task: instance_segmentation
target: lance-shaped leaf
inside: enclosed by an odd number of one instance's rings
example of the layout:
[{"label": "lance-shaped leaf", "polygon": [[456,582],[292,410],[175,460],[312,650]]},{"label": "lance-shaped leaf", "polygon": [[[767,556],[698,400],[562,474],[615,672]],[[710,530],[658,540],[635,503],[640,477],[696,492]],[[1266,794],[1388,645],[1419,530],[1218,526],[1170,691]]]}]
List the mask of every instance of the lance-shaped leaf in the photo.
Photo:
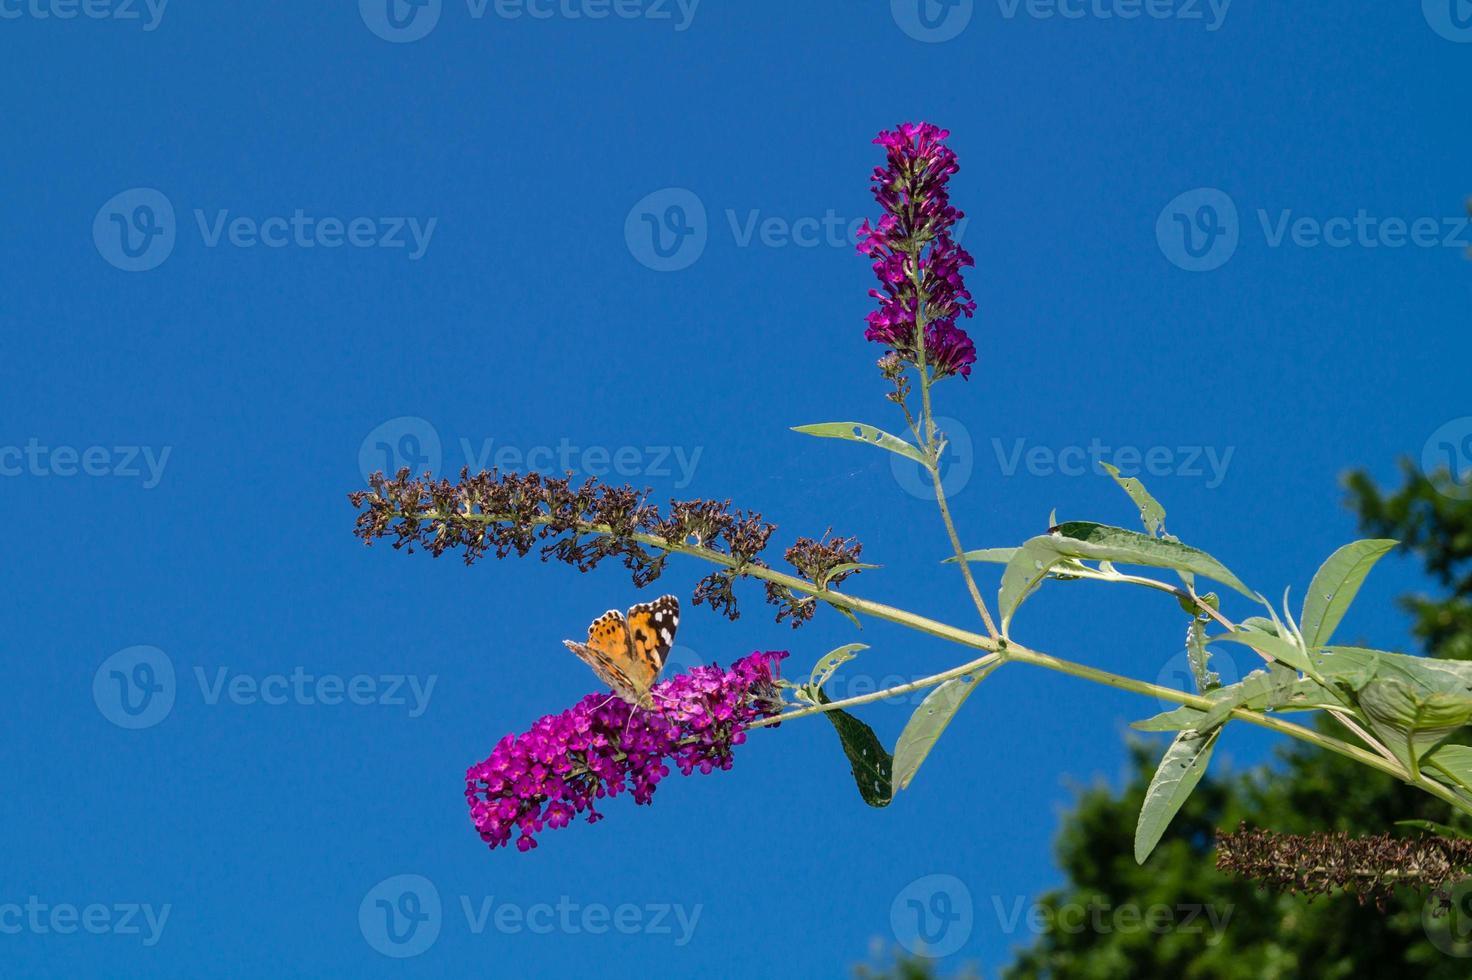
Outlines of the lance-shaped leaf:
[{"label": "lance-shaped leaf", "polygon": [[855,422],[831,422],[793,427],[793,431],[823,438],[834,438],[874,445],[911,460],[923,466],[929,466],[926,457],[915,445],[871,425]]},{"label": "lance-shaped leaf", "polygon": [[1247,646],[1295,670],[1303,671],[1311,674],[1315,672],[1307,653],[1292,640],[1255,629],[1240,629],[1235,632],[1220,634],[1211,638],[1210,643],[1231,642]]},{"label": "lance-shaped leaf", "polygon": [[962,705],[990,670],[983,670],[975,675],[947,680],[930,692],[908,721],[897,742],[893,758],[893,771],[895,787],[900,790],[907,788],[921,765]]},{"label": "lance-shaped leaf", "polygon": [[1472,839],[1472,835],[1453,827],[1432,821],[1416,819],[1394,821],[1396,826],[1418,829],[1443,837],[1462,839]]},{"label": "lance-shaped leaf", "polygon": [[[848,759],[858,789],[865,803],[876,808],[889,805],[893,798],[892,770],[893,760],[871,728],[853,716],[841,710],[823,712],[837,732],[844,752]],[[821,704],[831,703],[826,693],[821,690],[817,692]]]},{"label": "lance-shaped leaf", "polygon": [[1218,727],[1205,735],[1189,729],[1180,733],[1167,750],[1150,784],[1138,819],[1134,842],[1134,853],[1137,863],[1143,864],[1158,843],[1171,821],[1204,775],[1222,728]]},{"label": "lance-shaped leaf", "polygon": [[1166,568],[1197,574],[1226,585],[1250,598],[1257,598],[1255,594],[1221,563],[1205,552],[1177,541],[1158,538],[1116,527],[1089,522],[1067,522],[1056,527],[1055,534],[1065,539],[1064,556]]},{"label": "lance-shaped leaf", "polygon": [[[999,548],[981,549],[965,552],[964,557],[967,562],[980,562],[1005,564],[1010,561],[1019,549],[1015,547],[1009,548]],[[958,560],[954,555],[943,560],[943,563],[954,563]]]},{"label": "lance-shaped leaf", "polygon": [[1143,525],[1150,536],[1155,537],[1163,526],[1166,515],[1164,508],[1146,489],[1139,479],[1121,476],[1119,469],[1112,464],[1101,462],[1102,466],[1138,507]]},{"label": "lance-shaped leaf", "polygon": [[814,666],[808,683],[814,690],[822,688],[841,665],[855,658],[859,652],[868,649],[868,645],[855,643],[842,646],[831,651],[823,656]]},{"label": "lance-shaped leaf", "polygon": [[1011,620],[1018,608],[1048,575],[1051,568],[1066,557],[1058,552],[1057,535],[1048,534],[1035,537],[1024,543],[1008,562],[1004,570],[999,591],[999,610],[1003,632],[1006,633]]},{"label": "lance-shaped leaf", "polygon": [[1307,646],[1312,649],[1326,644],[1356,596],[1367,575],[1377,561],[1399,543],[1391,539],[1365,539],[1343,546],[1327,559],[1314,576],[1303,604],[1301,616],[1301,629]]}]

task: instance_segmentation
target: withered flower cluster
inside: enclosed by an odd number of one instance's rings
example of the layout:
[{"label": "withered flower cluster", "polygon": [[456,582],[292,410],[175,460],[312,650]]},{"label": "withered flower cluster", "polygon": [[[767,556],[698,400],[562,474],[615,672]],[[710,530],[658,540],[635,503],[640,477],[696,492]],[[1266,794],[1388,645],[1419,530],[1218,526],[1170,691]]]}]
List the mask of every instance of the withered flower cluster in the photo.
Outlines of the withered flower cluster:
[{"label": "withered flower cluster", "polygon": [[1346,832],[1298,835],[1248,828],[1243,824],[1236,833],[1217,833],[1217,868],[1293,894],[1320,895],[1342,888],[1355,895],[1361,905],[1373,900],[1382,912],[1396,888],[1432,889],[1442,903],[1434,912],[1445,912],[1451,889],[1472,869],[1472,841],[1429,835],[1418,837],[1396,837],[1389,835],[1351,836]]},{"label": "withered flower cluster", "polygon": [[[464,468],[457,483],[427,474],[417,479],[404,467],[391,479],[378,472],[369,477],[369,489],[348,494],[358,513],[354,534],[370,545],[377,539],[391,539],[396,550],[421,548],[436,556],[459,549],[467,565],[487,554],[524,557],[537,547],[542,560],[557,559],[585,572],[612,556],[630,570],[636,587],[643,588],[658,579],[673,548],[696,546],[724,557],[724,562],[695,585],[694,604],[706,603],[732,620],[740,618],[733,583],[753,567],[769,568],[760,556],[777,527],[754,513],[732,509],[730,500],[672,500],[665,511],[648,502],[648,492],[605,484],[590,478],[575,488],[569,479],[490,471],[472,475]],[[831,573],[834,567],[855,560],[862,546],[844,537],[825,543],[801,538],[786,555],[806,578]],[[805,610],[804,622],[812,616],[811,602],[780,586],[775,594],[769,584],[768,599],[780,606],[778,621],[800,606]],[[835,582],[856,570],[847,570],[831,576]]]},{"label": "withered flower cluster", "polygon": [[[856,538],[836,537],[829,539],[830,528],[821,540],[801,536],[786,551],[783,558],[803,576],[823,589],[830,589],[861,569],[855,567],[862,551],[862,545]],[[789,617],[796,629],[813,618],[818,601],[811,596],[799,595],[778,583],[766,582],[767,601],[779,607],[777,622]]]}]

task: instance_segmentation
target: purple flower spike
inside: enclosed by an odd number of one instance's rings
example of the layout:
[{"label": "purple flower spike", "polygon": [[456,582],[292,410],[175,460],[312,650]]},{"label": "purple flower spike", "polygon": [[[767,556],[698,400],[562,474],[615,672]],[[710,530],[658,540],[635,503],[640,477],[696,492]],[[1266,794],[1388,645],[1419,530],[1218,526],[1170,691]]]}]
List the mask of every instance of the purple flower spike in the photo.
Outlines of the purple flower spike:
[{"label": "purple flower spike", "polygon": [[963,282],[962,269],[974,265],[974,259],[950,237],[954,224],[965,215],[950,205],[947,187],[950,176],[959,171],[955,154],[944,143],[950,132],[926,123],[903,123],[895,132],[883,131],[873,142],[886,148],[888,166],[876,168],[872,178],[873,195],[885,212],[875,227],[863,222],[859,252],[875,260],[873,267],[882,288],[869,291],[879,308],[867,315],[866,339],[890,346],[905,362],[920,363],[916,340],[917,294],[914,280],[918,277],[925,304],[925,359],[937,379],[956,374],[968,379],[976,356],[974,345],[965,331],[955,324],[958,316],[973,317],[976,307]]},{"label": "purple flower spike", "polygon": [[503,736],[488,759],[468,769],[466,793],[473,824],[492,849],[509,845],[516,834],[515,845],[522,853],[537,847],[536,833],[568,826],[576,815],[585,814],[589,824],[602,819],[594,801],[627,791],[637,804],[649,804],[660,781],[670,773],[669,761],[684,775],[732,768],[732,748],[746,741],[745,729],[751,722],[778,714],[782,703],[775,683],[785,652],[764,652],[744,657],[726,671],[717,666],[700,666],[653,687],[655,709],[642,711],[609,694],[590,694],[566,711],[541,718],[524,734]]}]

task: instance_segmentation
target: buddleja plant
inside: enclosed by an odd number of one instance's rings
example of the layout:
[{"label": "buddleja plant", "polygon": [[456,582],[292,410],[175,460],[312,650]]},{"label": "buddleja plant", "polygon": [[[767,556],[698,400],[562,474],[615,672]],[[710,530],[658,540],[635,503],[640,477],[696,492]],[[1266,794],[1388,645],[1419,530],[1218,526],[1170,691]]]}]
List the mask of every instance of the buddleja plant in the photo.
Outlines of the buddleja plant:
[{"label": "buddleja plant", "polygon": [[[531,849],[539,832],[567,826],[578,815],[598,821],[597,801],[629,791],[637,803],[648,803],[671,762],[684,774],[725,769],[749,731],[822,714],[836,729],[865,803],[883,807],[911,783],[929,752],[976,687],[1003,665],[1031,665],[1176,703],[1179,707],[1135,724],[1140,730],[1175,733],[1150,786],[1135,833],[1135,858],[1143,863],[1204,773],[1223,729],[1231,722],[1260,726],[1335,752],[1422,789],[1463,813],[1472,814],[1472,747],[1443,743],[1472,719],[1472,665],[1331,644],[1331,637],[1372,567],[1397,542],[1365,539],[1339,548],[1317,572],[1295,616],[1286,590],[1279,609],[1212,556],[1165,531],[1165,510],[1140,482],[1105,467],[1140,511],[1141,531],[1086,521],[1059,522],[1016,547],[966,550],[949,509],[939,467],[947,443],[931,404],[939,383],[969,376],[977,353],[960,321],[976,311],[962,276],[973,260],[951,235],[962,214],[949,203],[948,181],[958,168],[945,131],[922,122],[879,134],[887,162],[873,172],[872,191],[883,212],[876,226],[863,223],[860,247],[880,281],[865,336],[888,350],[877,362],[903,434],[848,420],[797,426],[807,436],[844,440],[903,457],[928,472],[954,567],[975,608],[979,629],[945,623],[859,596],[842,586],[865,570],[858,541],[842,537],[797,537],[782,557],[793,571],[775,569],[764,557],[776,527],[726,501],[673,500],[663,510],[633,488],[514,474],[462,472],[459,481],[375,474],[368,489],[351,495],[365,543],[389,536],[397,548],[462,553],[466,562],[532,552],[588,570],[609,557],[623,562],[641,589],[660,577],[674,554],[708,565],[692,600],[737,619],[737,582],[759,580],[779,619],[799,628],[824,605],[857,622],[864,617],[888,621],[953,643],[969,654],[950,670],[871,694],[834,701],[825,692],[826,681],[864,646],[849,644],[820,657],[802,681],[781,679],[782,652],[753,653],[726,670],[704,666],[655,686],[652,707],[597,693],[503,741],[467,774],[466,794],[474,824],[488,845]],[[1018,610],[1040,587],[1060,581],[1132,586],[1170,594],[1181,609],[1194,692],[1178,691],[1031,650],[1014,636]],[[1338,884],[1442,883],[1468,864],[1468,845],[1434,836],[1395,858],[1402,870],[1415,863],[1422,873],[1399,877],[1383,868],[1330,874]],[[1312,850],[1315,868],[1293,869],[1294,849],[1257,836],[1232,838],[1230,852],[1239,867],[1289,884],[1334,862],[1333,848]],[[930,690],[890,752],[850,709],[919,689]],[[1212,650],[1223,642],[1247,646],[1264,665],[1230,686],[1211,668]],[[979,562],[1002,565],[995,617],[972,570]],[[1236,619],[1209,581],[1258,614]],[[1338,729],[1288,720],[1308,712],[1325,713]]]}]

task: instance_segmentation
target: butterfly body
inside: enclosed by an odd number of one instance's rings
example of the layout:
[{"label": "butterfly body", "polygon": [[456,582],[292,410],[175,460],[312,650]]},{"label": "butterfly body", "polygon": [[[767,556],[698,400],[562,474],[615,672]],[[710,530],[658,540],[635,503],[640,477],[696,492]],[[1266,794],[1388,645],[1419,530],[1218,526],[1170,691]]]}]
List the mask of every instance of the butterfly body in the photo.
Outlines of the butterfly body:
[{"label": "butterfly body", "polygon": [[625,614],[611,609],[589,625],[587,642],[564,641],[566,646],[581,659],[622,699],[632,705],[644,708],[653,707],[651,692],[668,657],[679,621],[679,601],[674,595],[665,595],[651,602],[633,606]]}]

